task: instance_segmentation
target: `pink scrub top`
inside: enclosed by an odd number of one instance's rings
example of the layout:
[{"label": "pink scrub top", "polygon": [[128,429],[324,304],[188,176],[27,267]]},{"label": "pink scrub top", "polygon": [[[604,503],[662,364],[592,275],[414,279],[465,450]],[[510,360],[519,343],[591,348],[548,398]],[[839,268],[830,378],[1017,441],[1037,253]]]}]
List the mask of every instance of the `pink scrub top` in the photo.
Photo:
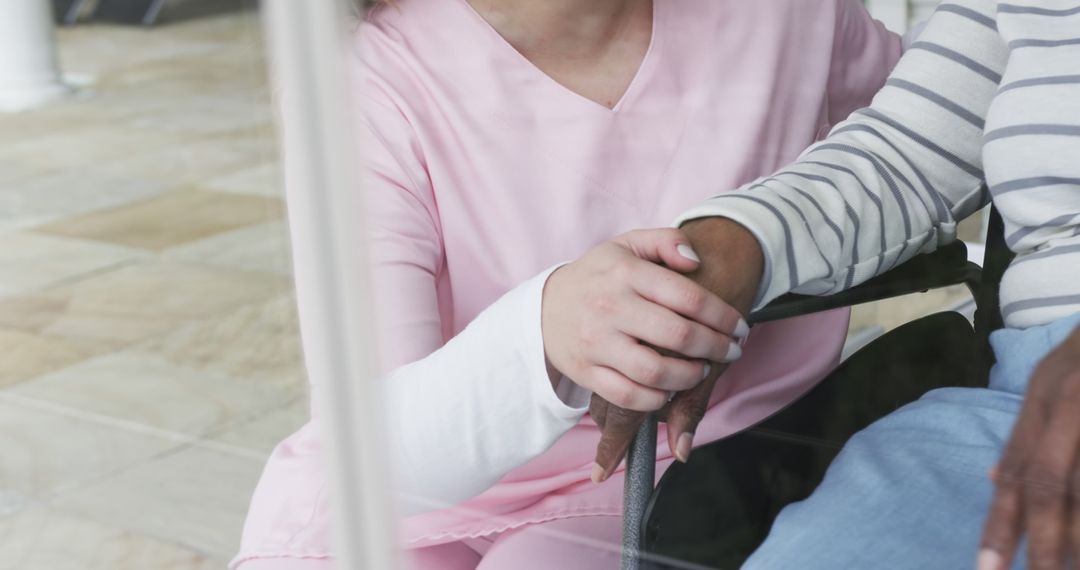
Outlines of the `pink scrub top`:
[{"label": "pink scrub top", "polygon": [[[734,188],[783,166],[855,109],[867,105],[901,54],[901,40],[870,19],[858,0],[654,0],[653,41],[626,94],[610,109],[564,88],[534,66],[492,29],[464,0],[397,0],[374,9],[360,27],[353,60],[359,127],[365,138],[366,191],[371,198],[377,304],[383,369],[392,369],[435,352],[501,295],[552,265],[579,257],[596,244],[630,229],[666,226],[682,212],[713,194]],[[622,472],[599,486],[589,481],[599,431],[588,415],[550,449],[479,496],[457,507],[409,517],[399,531],[406,547],[422,547],[487,535],[527,524],[577,516],[622,514]],[[742,358],[721,377],[694,443],[700,445],[745,428],[784,407],[834,368],[846,335],[848,312],[840,311],[755,327]],[[311,423],[277,446],[255,493],[238,562],[253,558],[294,557],[329,557],[330,518],[318,438]],[[672,460],[662,431],[656,472],[662,473]]]}]

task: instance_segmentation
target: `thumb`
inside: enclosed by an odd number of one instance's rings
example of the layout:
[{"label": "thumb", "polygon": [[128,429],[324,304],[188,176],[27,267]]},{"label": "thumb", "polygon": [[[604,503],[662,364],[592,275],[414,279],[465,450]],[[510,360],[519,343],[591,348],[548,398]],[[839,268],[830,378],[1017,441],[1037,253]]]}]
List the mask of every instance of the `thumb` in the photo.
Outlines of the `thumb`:
[{"label": "thumb", "polygon": [[697,269],[700,264],[700,259],[692,248],[686,235],[681,230],[670,228],[631,231],[616,238],[615,242],[631,250],[635,256],[647,261],[662,264],[673,270],[682,273],[688,273]]}]

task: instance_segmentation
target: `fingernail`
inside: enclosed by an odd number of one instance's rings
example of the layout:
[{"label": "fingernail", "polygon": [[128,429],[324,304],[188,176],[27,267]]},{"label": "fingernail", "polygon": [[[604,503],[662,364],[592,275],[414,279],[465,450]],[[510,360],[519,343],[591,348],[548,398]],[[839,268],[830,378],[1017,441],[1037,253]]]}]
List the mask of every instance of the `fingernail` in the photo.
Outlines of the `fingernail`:
[{"label": "fingernail", "polygon": [[991,549],[983,549],[979,551],[977,559],[977,570],[1004,570],[1004,559],[999,553]]},{"label": "fingernail", "polygon": [[733,342],[729,346],[724,362],[733,362],[741,357],[742,353],[742,350],[739,344]]},{"label": "fingernail", "polygon": [[736,327],[734,331],[734,336],[740,339],[745,339],[749,335],[750,329],[749,325],[744,319],[740,318],[737,323]]},{"label": "fingernail", "polygon": [[703,380],[707,378],[710,375],[711,371],[711,365],[707,362],[704,363],[703,372],[703,377],[702,375]]},{"label": "fingernail", "polygon": [[688,460],[692,447],[693,434],[684,431],[679,437],[677,442],[675,454],[677,459],[681,462],[686,463]]},{"label": "fingernail", "polygon": [[592,471],[591,478],[594,483],[599,483],[603,482],[606,478],[606,474],[604,469],[598,463],[594,463]]},{"label": "fingernail", "polygon": [[696,253],[689,245],[685,244],[679,244],[677,248],[678,253],[684,257],[698,263],[701,261],[699,257]]}]

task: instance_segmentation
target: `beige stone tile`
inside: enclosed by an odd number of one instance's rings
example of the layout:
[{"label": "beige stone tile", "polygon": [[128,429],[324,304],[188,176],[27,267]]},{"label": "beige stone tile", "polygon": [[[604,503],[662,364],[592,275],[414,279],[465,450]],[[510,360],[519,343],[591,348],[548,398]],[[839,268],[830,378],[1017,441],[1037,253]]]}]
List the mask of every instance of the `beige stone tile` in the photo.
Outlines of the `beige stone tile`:
[{"label": "beige stone tile", "polygon": [[167,249],[162,254],[167,259],[174,259],[253,271],[260,271],[285,275],[292,275],[291,256],[288,229],[284,223],[273,222],[243,228],[204,239]]},{"label": "beige stone tile", "polygon": [[28,496],[42,497],[76,485],[85,484],[110,473],[143,461],[176,446],[173,440],[137,433],[92,421],[81,414],[58,411],[53,407],[34,407],[7,393],[0,394],[0,489]]},{"label": "beige stone tile", "polygon": [[[160,181],[173,190],[197,186],[205,180],[254,165],[272,158],[274,142],[268,131],[263,128],[249,128],[242,130],[233,130],[212,136],[203,136],[189,139],[187,143],[134,155],[122,161],[114,161],[99,165],[97,169],[105,174],[119,177],[124,176],[146,181]],[[140,127],[146,129],[150,137],[162,131],[152,121]],[[186,118],[189,122],[199,119]]]},{"label": "beige stone tile", "polygon": [[80,339],[48,338],[36,333],[0,328],[0,352],[3,356],[0,360],[0,389],[76,363],[108,350],[108,345],[98,342]]},{"label": "beige stone tile", "polygon": [[146,258],[146,252],[116,245],[28,232],[0,234],[0,297],[42,289],[77,276],[115,266],[134,259]]},{"label": "beige stone tile", "polygon": [[263,273],[244,272],[183,263],[161,262],[133,264],[40,293],[0,299],[0,326],[53,336],[99,340],[119,345],[134,342],[190,322],[222,315],[245,304],[262,302],[277,296],[290,289],[289,280]]},{"label": "beige stone tile", "polygon": [[158,250],[189,242],[241,227],[280,218],[282,209],[280,201],[254,197],[229,195],[195,190],[174,191],[149,200],[58,221],[38,228],[41,232],[106,242],[132,247]]},{"label": "beige stone tile", "polygon": [[0,190],[0,231],[28,228],[62,218],[100,209],[109,208],[153,197],[175,185],[167,178],[139,178],[120,172],[105,172],[100,169],[79,169],[52,172],[7,183]]},{"label": "beige stone tile", "polygon": [[[0,159],[0,191],[4,191],[15,186],[17,184],[35,176],[40,176],[50,171],[50,168],[18,161]],[[7,144],[1,136],[0,138],[0,145]],[[0,120],[0,131],[6,128]]]},{"label": "beige stone tile", "polygon": [[218,318],[188,323],[164,335],[155,336],[136,346],[141,351],[162,355],[172,361],[195,369],[211,371],[235,377],[278,382],[299,387],[305,386],[302,351],[300,344],[295,302],[292,296],[282,296],[266,302],[247,305],[237,308]]},{"label": "beige stone tile", "polygon": [[192,12],[183,5],[192,2],[170,1],[161,15],[160,25],[153,28],[105,24],[89,26],[62,27],[57,30],[61,58],[65,68],[111,76],[136,67],[168,67],[190,62],[202,62],[215,65],[236,60],[257,63],[263,58],[260,23],[257,14],[252,10],[201,15],[197,18],[176,19]]},{"label": "beige stone tile", "polygon": [[233,378],[220,374],[192,369],[169,361],[161,356],[131,350],[101,356],[20,384],[10,389],[11,393],[91,413],[136,423],[159,429],[198,437],[243,420],[252,415],[279,407],[282,403],[295,396],[289,387],[255,378]]},{"label": "beige stone tile", "polygon": [[942,310],[971,297],[965,286],[954,286],[877,302],[860,305],[853,308],[850,328],[854,331],[873,326],[879,326],[887,331],[913,320]]},{"label": "beige stone tile", "polygon": [[154,63],[165,65],[178,58],[202,56],[209,60],[220,49],[206,42],[188,40],[180,36],[172,35],[169,41],[154,41],[159,29],[144,29],[128,26],[75,26],[57,29],[61,61],[67,70],[104,76],[119,73],[136,66]]},{"label": "beige stone tile", "polygon": [[[123,107],[116,106],[112,114],[119,125],[151,136],[199,136],[228,134],[238,131],[256,130],[264,142],[256,147],[268,153],[274,148],[273,134],[269,127],[272,119],[267,102],[260,99],[268,98],[268,92],[261,83],[239,84],[235,82],[223,82],[221,86],[194,85],[182,79],[157,83],[151,89],[139,89],[139,100],[125,103]],[[206,90],[181,99],[157,94],[171,85],[173,89]],[[193,72],[205,75],[221,69],[203,63],[199,70]],[[211,139],[202,139],[204,144],[211,143]],[[222,92],[223,88],[232,92]]]},{"label": "beige stone tile", "polygon": [[196,446],[136,466],[87,487],[74,490],[56,499],[55,504],[64,509],[153,536],[166,536],[185,546],[221,558],[230,558],[238,549],[240,532],[254,486],[263,467],[263,461]]},{"label": "beige stone tile", "polygon": [[0,570],[220,570],[228,562],[224,559],[211,557],[173,543],[126,530],[120,527],[65,513],[55,509],[40,506],[28,509],[16,515],[0,519]]},{"label": "beige stone tile", "polygon": [[247,449],[268,456],[275,446],[287,436],[296,431],[308,421],[310,416],[308,398],[297,399],[280,408],[223,432],[213,440]]},{"label": "beige stone tile", "polygon": [[71,128],[93,124],[95,117],[91,114],[93,103],[86,100],[85,91],[79,91],[73,96],[52,104],[20,112],[0,115],[0,142],[6,148],[31,138],[51,135]]},{"label": "beige stone tile", "polygon": [[62,129],[38,131],[29,129],[23,135],[0,147],[0,164],[44,164],[56,171],[75,169],[82,171],[91,170],[106,162],[122,162],[134,155],[165,147],[174,147],[185,142],[181,137],[159,134],[149,135],[147,132],[103,122],[96,122],[70,125]]},{"label": "beige stone tile", "polygon": [[241,194],[256,195],[270,197],[284,198],[285,194],[281,170],[277,163],[266,163],[231,173],[207,181],[203,186],[208,189]]}]

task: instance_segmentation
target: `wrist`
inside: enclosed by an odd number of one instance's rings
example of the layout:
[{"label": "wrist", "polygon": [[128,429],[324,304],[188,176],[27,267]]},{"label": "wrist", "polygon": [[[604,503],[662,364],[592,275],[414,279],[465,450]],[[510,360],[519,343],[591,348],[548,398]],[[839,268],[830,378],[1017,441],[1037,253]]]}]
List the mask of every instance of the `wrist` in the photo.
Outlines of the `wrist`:
[{"label": "wrist", "polygon": [[701,259],[701,265],[689,277],[721,298],[745,316],[749,314],[761,283],[765,264],[763,249],[754,234],[740,224],[727,218],[709,217],[689,221],[681,228],[690,241],[691,246]]},{"label": "wrist", "polygon": [[544,356],[545,370],[553,392],[557,389],[563,375],[560,369],[553,361],[552,355],[553,343],[549,336],[549,326],[556,317],[554,313],[555,308],[550,297],[553,287],[553,281],[558,281],[564,274],[568,263],[556,267],[548,274],[541,291],[541,311],[540,325]]}]

